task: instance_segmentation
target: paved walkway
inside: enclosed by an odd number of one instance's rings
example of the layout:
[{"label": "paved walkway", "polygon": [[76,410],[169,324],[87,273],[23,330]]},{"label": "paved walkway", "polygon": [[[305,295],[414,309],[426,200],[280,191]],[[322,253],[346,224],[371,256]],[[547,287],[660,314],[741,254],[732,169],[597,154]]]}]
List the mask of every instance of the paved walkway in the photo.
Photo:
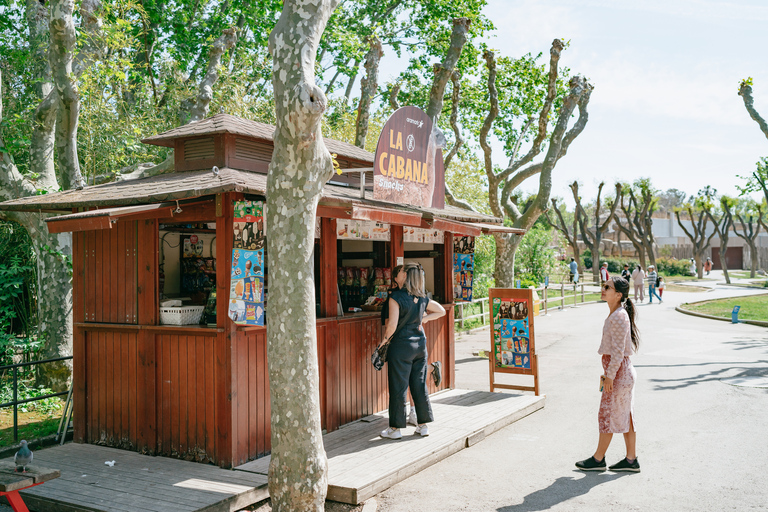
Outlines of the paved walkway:
[{"label": "paved walkway", "polygon": [[[665,292],[663,304],[639,304],[639,326],[643,337],[639,355],[632,358],[638,373],[636,404],[640,474],[584,474],[574,469],[574,462],[592,455],[597,439],[598,377],[602,372],[597,350],[608,309],[605,304],[588,305],[536,319],[537,345],[540,361],[542,392],[547,395],[547,408],[499,431],[478,444],[443,461],[376,496],[379,511],[527,511],[554,510],[649,511],[768,510],[768,492],[763,467],[767,459],[768,389],[737,387],[726,384],[721,379],[746,376],[768,376],[768,329],[754,326],[701,319],[674,312],[676,304],[704,299],[756,293],[760,290],[715,286],[712,291],[697,293]],[[458,339],[456,346],[458,387],[488,390],[487,361],[473,356],[473,351],[488,348],[490,335],[485,331]],[[616,436],[607,455],[609,464],[623,458],[623,438]],[[432,428],[440,429],[439,417]]]}]

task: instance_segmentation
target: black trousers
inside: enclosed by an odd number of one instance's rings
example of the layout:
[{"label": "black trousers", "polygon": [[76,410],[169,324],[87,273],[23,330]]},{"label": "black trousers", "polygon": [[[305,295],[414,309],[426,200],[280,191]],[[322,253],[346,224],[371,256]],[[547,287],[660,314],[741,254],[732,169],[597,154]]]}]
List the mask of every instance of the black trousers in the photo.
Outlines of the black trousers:
[{"label": "black trousers", "polygon": [[427,358],[426,339],[414,340],[401,340],[392,340],[387,356],[389,399],[389,426],[393,428],[406,428],[406,410],[407,391],[410,386],[418,423],[422,424],[434,421],[426,383],[427,373]]}]

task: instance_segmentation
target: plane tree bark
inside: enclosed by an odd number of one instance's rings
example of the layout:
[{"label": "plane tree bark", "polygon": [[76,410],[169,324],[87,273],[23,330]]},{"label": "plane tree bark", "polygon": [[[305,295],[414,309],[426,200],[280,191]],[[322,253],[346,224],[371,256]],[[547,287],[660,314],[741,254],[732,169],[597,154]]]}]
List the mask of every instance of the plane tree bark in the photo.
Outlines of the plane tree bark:
[{"label": "plane tree bark", "polygon": [[650,184],[644,180],[639,180],[634,187],[622,186],[620,204],[621,211],[624,215],[624,219],[617,218],[617,225],[620,231],[626,235],[636,249],[642,267],[646,269],[646,255],[650,265],[656,265],[654,248],[655,240],[652,229],[652,215],[657,205],[657,200]]},{"label": "plane tree bark", "polygon": [[620,199],[621,185],[616,183],[616,195],[614,200],[609,209],[605,219],[601,224],[602,211],[603,207],[601,199],[601,194],[605,183],[601,182],[599,186],[594,211],[592,214],[594,217],[590,228],[590,215],[586,212],[581,203],[581,199],[578,193],[578,182],[575,181],[570,185],[576,205],[574,214],[584,243],[591,253],[592,257],[592,270],[594,282],[600,283],[599,271],[600,267],[600,245],[603,235],[608,229],[610,222],[612,221]]},{"label": "plane tree bark", "polygon": [[[763,217],[761,205],[754,205],[755,215],[751,212],[747,215],[743,215],[739,212],[735,212],[735,218],[739,224],[733,223],[734,234],[745,241],[750,249],[750,277],[755,278],[759,260],[757,242],[757,238],[763,225]],[[741,231],[737,228],[741,225]]]},{"label": "plane tree bark", "polygon": [[[704,209],[698,206],[687,204],[680,208],[675,209],[675,216],[679,225],[686,235],[692,241],[694,259],[697,275],[700,280],[703,276],[703,268],[702,261],[706,253],[716,232],[714,229],[708,237],[706,234],[709,217]],[[681,211],[687,212],[691,223],[691,231],[686,227],[681,219],[680,215]]]},{"label": "plane tree bark", "polygon": [[356,126],[355,145],[364,149],[368,130],[370,113],[370,105],[378,90],[378,74],[379,64],[383,54],[381,42],[374,34],[368,37],[369,46],[369,50],[366,56],[364,67],[366,71],[366,75],[361,81],[361,93],[357,111]]},{"label": "plane tree bark", "polygon": [[749,78],[741,82],[738,95],[742,96],[747,112],[750,116],[759,126],[764,135],[768,138],[768,123],[760,115],[754,107],[754,100],[752,96],[752,79]]},{"label": "plane tree bark", "polygon": [[267,344],[271,405],[271,459],[269,469],[269,491],[275,512],[302,511],[322,511],[327,493],[327,460],[323,445],[320,411],[319,376],[314,305],[314,288],[312,283],[314,234],[317,207],[324,185],[333,173],[332,157],[322,141],[321,119],[327,105],[325,94],[315,83],[314,71],[318,45],[328,20],[339,0],[320,0],[309,2],[285,0],[280,18],[269,37],[269,48],[273,61],[272,78],[276,112],[273,153],[267,176],[267,223],[271,229],[267,241],[270,258],[270,303],[267,312]]}]

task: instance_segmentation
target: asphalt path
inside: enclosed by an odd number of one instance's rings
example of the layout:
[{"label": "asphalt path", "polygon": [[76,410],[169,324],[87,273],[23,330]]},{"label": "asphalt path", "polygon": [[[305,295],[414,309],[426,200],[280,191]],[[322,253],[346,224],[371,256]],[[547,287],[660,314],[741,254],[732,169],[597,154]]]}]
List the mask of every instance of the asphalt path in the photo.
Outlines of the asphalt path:
[{"label": "asphalt path", "polygon": [[[665,292],[663,304],[639,304],[638,323],[642,338],[639,353],[632,358],[638,375],[635,393],[638,456],[642,473],[582,473],[573,464],[592,455],[597,443],[598,380],[603,371],[597,351],[608,308],[604,303],[557,311],[535,319],[536,346],[539,357],[541,391],[547,396],[546,407],[376,496],[379,511],[572,511],[576,510],[625,511],[737,511],[768,510],[768,389],[728,385],[721,380],[733,377],[768,377],[768,328],[703,319],[679,313],[673,308],[683,302],[760,293],[756,290],[718,286],[713,291],[696,293]],[[472,355],[474,351],[490,347],[490,334],[486,331],[456,339],[457,387],[482,390],[489,390],[488,361]],[[606,458],[609,465],[625,457],[623,436],[615,435]],[[501,382],[533,383],[531,377],[500,375]],[[440,417],[430,427],[432,431],[440,429]]]}]

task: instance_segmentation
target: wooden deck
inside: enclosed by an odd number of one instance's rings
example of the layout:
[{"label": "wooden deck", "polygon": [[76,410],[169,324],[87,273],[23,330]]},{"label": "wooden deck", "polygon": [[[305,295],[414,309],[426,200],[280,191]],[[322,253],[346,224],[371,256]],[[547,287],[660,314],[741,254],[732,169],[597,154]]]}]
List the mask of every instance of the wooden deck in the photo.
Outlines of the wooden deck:
[{"label": "wooden deck", "polygon": [[[517,395],[465,390],[448,390],[430,396],[436,421],[430,424],[430,437],[413,436],[415,427],[411,426],[403,431],[403,439],[396,441],[383,439],[377,434],[389,425],[386,412],[376,414],[352,423],[324,436],[324,442],[329,461],[329,478],[328,499],[351,504],[357,504],[451,455],[482,440],[488,435],[542,408],[545,401],[545,396]],[[269,465],[269,456],[237,466],[236,470],[266,477]]]},{"label": "wooden deck", "polygon": [[[29,508],[37,512],[107,511],[111,512],[144,511],[166,512],[219,511],[232,512],[268,497],[267,479],[265,475],[224,470],[214,466],[168,458],[148,456],[129,451],[87,444],[70,443],[66,445],[35,451],[33,464],[61,470],[61,477],[21,493]],[[116,464],[111,468],[104,463],[113,459]]]}]

